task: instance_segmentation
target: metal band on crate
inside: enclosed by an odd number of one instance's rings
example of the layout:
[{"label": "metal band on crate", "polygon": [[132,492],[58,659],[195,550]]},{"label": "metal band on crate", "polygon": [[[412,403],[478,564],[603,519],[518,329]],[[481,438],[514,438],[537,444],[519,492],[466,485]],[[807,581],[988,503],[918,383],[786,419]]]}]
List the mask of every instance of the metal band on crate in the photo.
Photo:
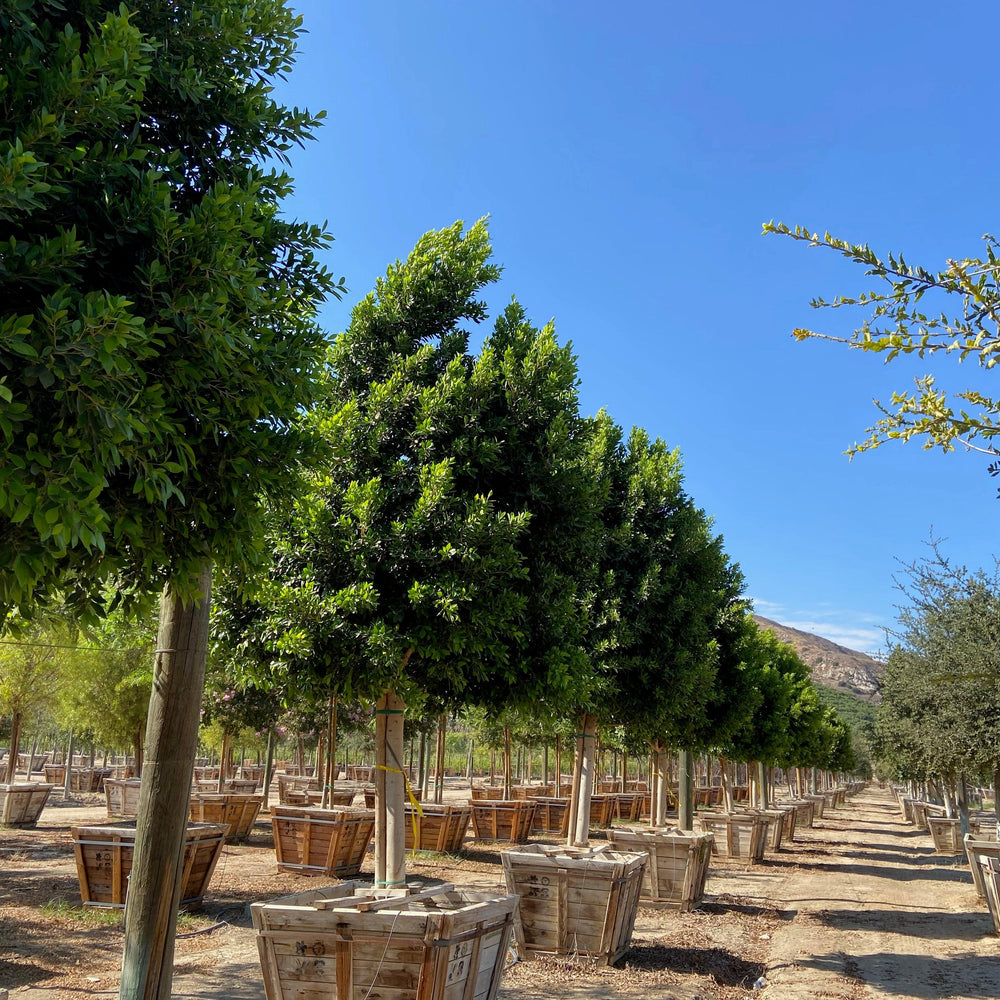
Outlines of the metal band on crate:
[{"label": "metal band on crate", "polygon": [[390,888],[401,885],[406,886],[405,878],[401,880],[387,881],[375,880],[374,885],[377,888]]}]

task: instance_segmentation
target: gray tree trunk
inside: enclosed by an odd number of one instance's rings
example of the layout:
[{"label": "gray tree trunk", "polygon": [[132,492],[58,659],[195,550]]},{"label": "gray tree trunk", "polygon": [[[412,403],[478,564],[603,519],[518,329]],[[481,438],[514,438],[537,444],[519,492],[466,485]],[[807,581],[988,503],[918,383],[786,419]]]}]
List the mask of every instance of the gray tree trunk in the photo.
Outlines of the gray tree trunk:
[{"label": "gray tree trunk", "polygon": [[678,774],[679,779],[678,802],[678,827],[684,831],[691,831],[693,827],[694,801],[694,756],[691,751],[682,749],[679,753]]},{"label": "gray tree trunk", "polygon": [[206,663],[212,566],[205,562],[199,575],[200,600],[184,603],[167,585],[162,598],[152,693],[147,721],[146,748],[138,811],[135,851],[125,910],[123,962],[120,989],[120,1000],[170,1000],[175,929],[181,890],[180,878]]}]

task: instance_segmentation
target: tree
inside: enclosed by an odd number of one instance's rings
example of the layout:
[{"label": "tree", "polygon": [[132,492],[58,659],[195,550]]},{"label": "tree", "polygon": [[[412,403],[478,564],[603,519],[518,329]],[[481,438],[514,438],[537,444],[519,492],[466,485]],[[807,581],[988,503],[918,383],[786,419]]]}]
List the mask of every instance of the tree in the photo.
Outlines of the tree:
[{"label": "tree", "polygon": [[921,780],[942,780],[946,790],[965,774],[979,774],[996,783],[1000,780],[1000,629],[1000,568],[989,573],[952,565],[933,541],[931,556],[910,565],[900,585],[907,602],[900,611],[897,644],[891,651],[881,685],[882,699],[877,709],[873,749],[883,768],[888,765],[894,777]]},{"label": "tree", "polygon": [[253,0],[238,7],[221,0],[142,3],[132,11],[109,0],[26,1],[0,11],[0,213],[6,238],[0,250],[0,423],[6,457],[0,471],[0,548],[15,555],[0,571],[0,611],[19,606],[26,614],[60,588],[83,609],[94,610],[111,578],[121,594],[165,587],[127,922],[121,996],[169,995],[180,856],[204,665],[211,562],[247,561],[259,555],[260,495],[285,490],[309,440],[297,417],[312,400],[324,340],[313,318],[318,301],[341,290],[314,256],[329,244],[323,229],[283,218],[277,209],[291,182],[278,164],[313,131],[319,117],[275,104],[270,86],[290,68],[301,20],[277,0]]},{"label": "tree", "polygon": [[[1000,259],[997,255],[998,242],[991,236],[984,236],[985,257],[950,260],[944,270],[934,271],[906,263],[902,255],[880,258],[867,246],[771,221],[762,230],[836,251],[866,268],[866,274],[881,280],[881,290],[866,291],[855,297],[838,296],[829,302],[817,297],[811,304],[814,308],[861,307],[871,313],[849,338],[800,329],[793,331],[797,339],[818,338],[846,344],[852,348],[883,355],[887,363],[900,355],[929,356],[948,353],[961,362],[971,357],[985,370],[993,369],[1000,357]],[[924,447],[951,451],[957,445],[993,456],[1000,455],[994,440],[1000,432],[1000,400],[970,388],[953,395],[973,409],[956,408],[946,393],[938,388],[934,374],[916,378],[916,392],[894,392],[890,404],[876,403],[883,416],[868,432],[868,438],[850,448],[849,455],[872,449],[892,440],[925,439]],[[923,301],[943,297],[942,310],[955,310],[952,314],[932,312]],[[990,472],[1000,472],[1000,466],[993,464]]]}]

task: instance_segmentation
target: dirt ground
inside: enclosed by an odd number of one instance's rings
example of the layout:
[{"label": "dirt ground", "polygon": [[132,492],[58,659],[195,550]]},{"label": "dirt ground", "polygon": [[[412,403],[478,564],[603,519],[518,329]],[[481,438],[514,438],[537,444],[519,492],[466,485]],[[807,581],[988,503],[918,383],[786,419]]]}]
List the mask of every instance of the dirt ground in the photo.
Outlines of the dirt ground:
[{"label": "dirt ground", "polygon": [[[671,997],[677,1000],[722,1000],[767,995],[781,1000],[889,998],[1000,998],[1000,942],[963,861],[933,854],[930,836],[904,824],[890,792],[872,787],[824,817],[757,867],[713,861],[704,902],[689,914],[639,907],[632,949],[617,967],[599,968],[584,960],[538,960],[518,963],[508,970],[499,995],[507,1000]],[[73,825],[106,821],[103,800],[93,796],[87,802],[48,805],[36,830],[0,830],[0,987],[10,990],[11,1000],[55,1000],[116,996],[122,939],[119,913],[82,909],[69,830]],[[175,966],[174,997],[204,1000],[263,1000],[264,994],[248,904],[323,885],[322,880],[277,872],[269,821],[260,818],[247,846],[225,846],[201,914],[181,917]],[[460,856],[418,855],[407,863],[411,880],[504,891],[497,844],[470,843]]]}]

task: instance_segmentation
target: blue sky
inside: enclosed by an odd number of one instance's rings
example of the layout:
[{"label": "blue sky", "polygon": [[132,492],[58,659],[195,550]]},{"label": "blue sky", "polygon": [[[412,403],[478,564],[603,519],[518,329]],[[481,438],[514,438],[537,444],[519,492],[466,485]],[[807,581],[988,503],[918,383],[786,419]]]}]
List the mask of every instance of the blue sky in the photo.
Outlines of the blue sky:
[{"label": "blue sky", "polygon": [[[760,233],[771,218],[834,234],[935,268],[951,257],[979,255],[982,233],[999,229],[992,214],[1000,140],[991,109],[1000,7],[911,3],[713,4],[551,2],[547,0],[388,0],[348,4],[299,0],[307,31],[295,71],[277,94],[284,103],[329,112],[318,139],[292,156],[296,189],[289,214],[327,222],[336,239],[328,266],[346,279],[351,294],[322,314],[331,333],[346,327],[351,306],[426,230],[489,215],[495,255],[505,277],[488,295],[492,316],[515,294],[538,325],[554,317],[558,334],[579,356],[582,408],[589,414],[604,406],[625,428],[637,423],[682,451],[689,493],[713,518],[760,614],[867,652],[880,649],[901,597],[894,583],[902,565],[922,556],[933,531],[948,556],[971,567],[991,566],[999,503],[982,455],[928,453],[912,442],[848,460],[842,453],[878,418],[871,401],[909,387],[921,363],[892,364],[827,343],[792,341],[796,325],[849,334],[851,315],[813,312],[809,299],[870,288],[861,269],[831,254]],[[934,363],[942,384],[958,389],[980,378],[974,368]]]}]

